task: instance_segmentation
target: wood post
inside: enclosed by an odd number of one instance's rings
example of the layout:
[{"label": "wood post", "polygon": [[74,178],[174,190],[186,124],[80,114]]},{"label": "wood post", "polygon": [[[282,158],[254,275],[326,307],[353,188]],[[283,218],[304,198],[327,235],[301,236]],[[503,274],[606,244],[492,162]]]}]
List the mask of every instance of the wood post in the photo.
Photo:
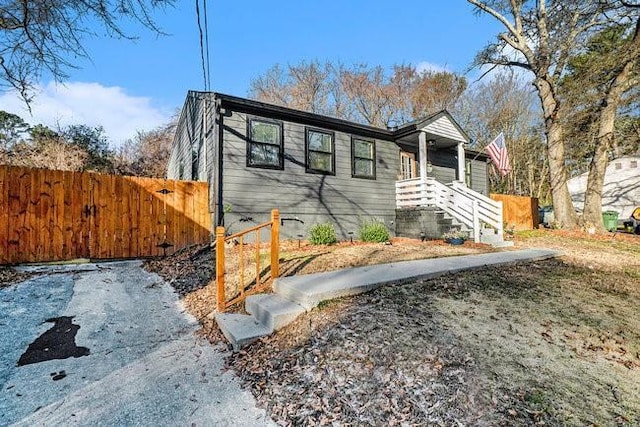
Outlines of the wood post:
[{"label": "wood post", "polygon": [[479,244],[481,240],[480,231],[479,208],[479,204],[477,200],[473,200],[473,226],[474,242]]},{"label": "wood post", "polygon": [[[279,212],[276,208],[271,211],[271,221],[256,226],[241,232],[229,236],[228,239],[240,238],[240,275],[241,279],[240,288],[240,296],[228,302],[226,301],[225,290],[225,227],[216,227],[216,273],[217,295],[217,312],[224,312],[228,306],[243,300],[246,296],[256,292],[261,287],[261,263],[260,259],[261,251],[261,232],[263,228],[271,226],[270,258],[271,274],[272,279],[279,277],[279,239],[280,219]],[[255,232],[255,255],[256,271],[255,288],[246,291],[244,287],[244,235],[250,232]]]},{"label": "wood post", "polygon": [[217,294],[217,312],[223,312],[225,308],[225,288],[224,284],[225,246],[225,228],[220,226],[216,227],[216,272]]},{"label": "wood post", "polygon": [[427,136],[425,131],[420,131],[419,136],[419,165],[420,179],[422,183],[425,183],[426,181],[428,171],[427,170],[427,164],[428,160],[427,155]]},{"label": "wood post", "polygon": [[466,164],[464,144],[460,142],[457,147],[457,152],[458,162],[457,169],[458,181],[462,184],[460,185],[466,186]]},{"label": "wood post", "polygon": [[271,275],[272,279],[279,277],[279,233],[280,221],[278,208],[271,211],[271,223],[272,221],[271,230]]}]

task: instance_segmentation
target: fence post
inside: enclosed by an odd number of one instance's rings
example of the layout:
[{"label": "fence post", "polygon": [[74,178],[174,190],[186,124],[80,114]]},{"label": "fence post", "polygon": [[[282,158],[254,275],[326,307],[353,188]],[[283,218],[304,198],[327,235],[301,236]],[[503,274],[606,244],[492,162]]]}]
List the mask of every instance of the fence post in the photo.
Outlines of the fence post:
[{"label": "fence post", "polygon": [[479,243],[481,239],[480,236],[480,230],[479,209],[479,205],[477,200],[473,200],[473,222],[474,242]]},{"label": "fence post", "polygon": [[272,279],[279,277],[279,235],[280,221],[278,208],[271,211],[271,254],[271,275]]},{"label": "fence post", "polygon": [[225,228],[220,226],[216,227],[216,272],[217,294],[217,311],[222,313],[225,309],[225,288],[224,284],[225,248]]}]

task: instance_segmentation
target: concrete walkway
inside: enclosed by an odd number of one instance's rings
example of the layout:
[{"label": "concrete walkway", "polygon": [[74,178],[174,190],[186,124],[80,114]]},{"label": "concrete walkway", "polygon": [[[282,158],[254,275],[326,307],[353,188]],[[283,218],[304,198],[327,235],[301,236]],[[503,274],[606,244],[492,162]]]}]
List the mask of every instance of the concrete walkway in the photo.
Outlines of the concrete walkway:
[{"label": "concrete walkway", "polygon": [[274,294],[262,294],[249,297],[246,301],[246,310],[250,315],[220,313],[216,315],[216,319],[224,334],[236,350],[262,336],[268,335],[292,322],[295,318],[326,300],[363,293],[384,285],[397,285],[423,279],[430,279],[444,274],[479,268],[486,266],[495,266],[546,259],[560,256],[560,252],[547,249],[528,249],[521,250],[400,262],[352,268],[329,272],[285,277],[274,281]]},{"label": "concrete walkway", "polygon": [[[0,426],[9,425],[219,425],[230,426],[273,425],[262,410],[257,409],[252,395],[241,388],[234,372],[222,370],[227,352],[193,335],[200,325],[184,312],[175,293],[161,278],[142,269],[139,261],[50,267],[31,269],[39,274],[29,280],[0,290],[0,387]],[[55,358],[18,365],[35,345],[55,333],[70,332],[65,339],[78,351],[71,357]],[[51,320],[63,318],[70,325],[58,332]],[[45,354],[55,350],[55,343],[47,343]]]}]

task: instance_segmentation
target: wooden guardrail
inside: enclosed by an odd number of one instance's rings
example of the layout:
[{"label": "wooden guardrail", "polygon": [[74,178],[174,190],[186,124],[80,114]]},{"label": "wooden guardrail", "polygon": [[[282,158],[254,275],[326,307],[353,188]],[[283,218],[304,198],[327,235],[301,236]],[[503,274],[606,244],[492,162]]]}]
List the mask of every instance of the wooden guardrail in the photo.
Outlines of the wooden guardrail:
[{"label": "wooden guardrail", "polygon": [[464,185],[454,182],[448,185],[438,182],[434,177],[428,177],[424,179],[419,178],[399,181],[396,182],[396,207],[401,208],[406,208],[428,206],[435,206],[443,210],[462,223],[473,229],[475,242],[480,241],[480,231],[482,222],[496,229],[498,235],[503,236],[503,223],[502,204],[468,188]]},{"label": "wooden guardrail", "polygon": [[[271,214],[271,220],[234,234],[225,237],[225,227],[216,227],[216,271],[217,293],[217,312],[224,312],[230,307],[242,301],[248,296],[260,292],[272,284],[273,279],[279,277],[279,233],[280,221],[278,209],[272,209]],[[225,277],[225,265],[226,261],[225,248],[225,243],[237,240],[238,244],[237,256],[239,257],[239,266],[237,278],[237,284],[229,300],[227,297]],[[255,277],[247,283],[245,247],[245,236],[254,232]],[[261,233],[265,228],[270,228],[269,257],[270,263],[269,267],[270,275],[268,279],[262,277],[267,271],[262,271],[261,252]]]}]

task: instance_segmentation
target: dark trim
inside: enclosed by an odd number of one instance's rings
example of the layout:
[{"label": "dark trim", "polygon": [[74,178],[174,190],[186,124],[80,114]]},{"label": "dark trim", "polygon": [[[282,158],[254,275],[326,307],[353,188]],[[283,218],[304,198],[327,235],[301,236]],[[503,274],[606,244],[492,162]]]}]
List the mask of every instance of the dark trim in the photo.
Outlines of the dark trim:
[{"label": "dark trim", "polygon": [[476,149],[465,148],[465,158],[473,160],[476,160],[480,159],[485,160],[485,161],[489,159],[489,156],[484,151],[474,150]]},{"label": "dark trim", "polygon": [[[305,127],[305,139],[304,143],[305,147],[305,169],[306,173],[318,174],[325,175],[336,176],[336,155],[335,132],[330,131],[325,129],[309,127]],[[331,136],[331,165],[332,171],[328,171],[310,168],[310,162],[309,155],[311,151],[327,154],[330,153],[315,150],[309,150],[309,132],[313,132],[325,134]]]},{"label": "dark trim", "polygon": [[218,153],[217,165],[218,169],[217,190],[217,209],[216,213],[218,226],[223,226],[224,224],[223,186],[223,154],[224,132],[223,116],[220,112],[219,105],[214,101],[216,105],[215,110],[215,121],[218,126],[218,139],[217,143]]},{"label": "dark trim", "polygon": [[[351,174],[352,178],[367,179],[372,180],[376,180],[377,177],[376,164],[377,157],[376,152],[376,140],[374,139],[372,140],[351,135]],[[373,143],[373,159],[365,159],[366,160],[372,160],[372,168],[373,176],[356,174],[355,169],[355,162],[356,158],[355,153],[355,140],[358,140]]]},{"label": "dark trim", "polygon": [[221,100],[221,105],[234,111],[280,120],[299,123],[313,127],[328,128],[332,130],[347,133],[353,133],[367,137],[387,140],[391,142],[394,141],[394,133],[388,130],[379,128],[372,126],[360,124],[337,118],[306,112],[247,99],[232,96],[219,93],[215,93],[214,96]]},{"label": "dark trim", "polygon": [[[284,126],[282,121],[265,118],[261,116],[247,116],[246,123],[246,167],[277,170],[284,170]],[[278,165],[269,165],[251,164],[251,144],[277,146],[274,144],[267,143],[251,140],[251,123],[254,121],[268,123],[276,125],[280,128],[279,143]]]}]

